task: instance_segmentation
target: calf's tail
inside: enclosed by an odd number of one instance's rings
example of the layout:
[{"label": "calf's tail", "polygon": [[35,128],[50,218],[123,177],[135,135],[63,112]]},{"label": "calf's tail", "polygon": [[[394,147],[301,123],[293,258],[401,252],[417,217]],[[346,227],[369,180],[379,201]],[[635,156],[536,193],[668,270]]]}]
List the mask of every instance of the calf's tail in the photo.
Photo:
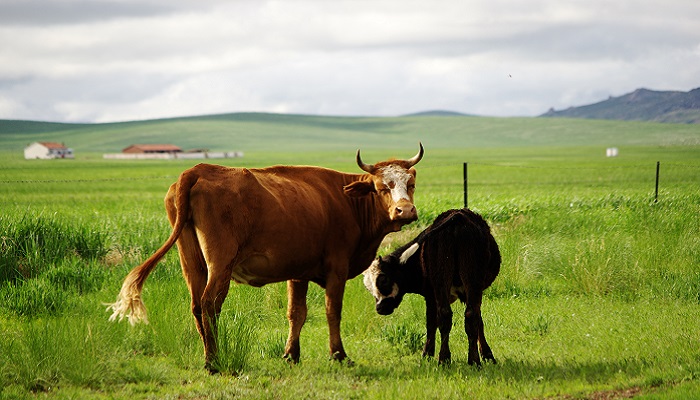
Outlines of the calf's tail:
[{"label": "calf's tail", "polygon": [[124,281],[115,303],[107,304],[107,311],[113,311],[109,321],[122,320],[126,317],[130,324],[134,325],[138,322],[148,323],[146,309],[141,297],[142,288],[147,278],[157,264],[176,242],[190,216],[189,198],[190,190],[198,178],[194,175],[186,172],[181,175],[176,186],[175,202],[177,211],[175,224],[169,237],[163,245],[152,255],[140,265],[131,270]]}]

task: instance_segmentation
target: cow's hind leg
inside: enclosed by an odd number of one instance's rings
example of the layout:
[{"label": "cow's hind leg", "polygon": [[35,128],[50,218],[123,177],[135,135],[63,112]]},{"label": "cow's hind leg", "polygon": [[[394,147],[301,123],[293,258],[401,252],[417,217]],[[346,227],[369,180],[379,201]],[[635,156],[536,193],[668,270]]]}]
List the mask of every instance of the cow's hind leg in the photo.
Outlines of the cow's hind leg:
[{"label": "cow's hind leg", "polygon": [[307,315],[307,308],[306,299],[309,281],[298,281],[288,280],[287,285],[288,303],[287,316],[289,323],[289,333],[285,348],[284,358],[290,362],[294,363],[298,363],[300,359],[300,341],[299,341],[301,330],[305,322]]},{"label": "cow's hind leg", "polygon": [[[183,229],[177,242],[177,246],[183,274],[187,284],[191,297],[191,310],[195,319],[196,326],[202,340],[205,344],[205,339],[202,320],[202,314],[201,299],[207,283],[207,271],[206,266],[199,243],[192,225],[188,223]],[[175,191],[171,189],[165,199],[165,206],[171,226],[175,226],[177,215],[177,210],[175,204],[174,195]]]},{"label": "cow's hind leg", "polygon": [[203,258],[197,241],[193,229],[189,228],[184,228],[178,242],[178,249],[180,257],[183,274],[187,283],[191,296],[191,308],[196,324],[197,329],[203,342],[206,343],[202,315],[202,299],[205,288],[207,284],[207,273],[206,264]]},{"label": "cow's hind leg", "polygon": [[205,354],[205,368],[214,373],[218,373],[217,362],[217,348],[218,326],[217,321],[219,317],[223,303],[227,295],[230,286],[231,274],[230,270],[226,269],[222,271],[218,271],[210,266],[210,273],[209,280],[204,290],[201,301],[202,313],[202,327],[204,340]]}]

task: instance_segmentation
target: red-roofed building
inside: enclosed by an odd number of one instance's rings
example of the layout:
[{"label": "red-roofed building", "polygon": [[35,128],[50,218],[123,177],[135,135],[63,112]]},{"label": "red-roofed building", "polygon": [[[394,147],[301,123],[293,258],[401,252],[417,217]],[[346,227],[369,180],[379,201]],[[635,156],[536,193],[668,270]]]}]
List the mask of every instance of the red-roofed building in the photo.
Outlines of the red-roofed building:
[{"label": "red-roofed building", "polygon": [[179,153],[183,150],[177,146],[169,144],[133,144],[123,149],[121,153],[137,153],[154,154],[175,153]]},{"label": "red-roofed building", "polygon": [[24,152],[25,159],[53,159],[66,158],[73,159],[74,157],[73,150],[61,143],[51,142],[35,142],[25,147]]}]

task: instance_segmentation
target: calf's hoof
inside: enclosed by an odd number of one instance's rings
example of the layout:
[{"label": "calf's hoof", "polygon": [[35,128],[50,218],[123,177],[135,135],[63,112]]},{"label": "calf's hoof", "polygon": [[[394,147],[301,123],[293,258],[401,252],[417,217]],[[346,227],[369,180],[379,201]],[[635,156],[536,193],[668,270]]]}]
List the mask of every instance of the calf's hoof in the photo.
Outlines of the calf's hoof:
[{"label": "calf's hoof", "polygon": [[205,368],[210,375],[215,375],[220,373],[219,369],[214,366],[210,363],[205,363]]},{"label": "calf's hoof", "polygon": [[441,365],[449,365],[451,362],[451,352],[448,350],[441,350],[438,357],[438,364]]},{"label": "calf's hoof", "polygon": [[447,367],[451,365],[451,358],[445,358],[443,359],[439,359],[438,361],[438,365]]},{"label": "calf's hoof", "polygon": [[474,360],[468,360],[468,364],[472,366],[474,366],[479,369],[480,369],[482,365],[481,366],[481,361],[478,359]]}]

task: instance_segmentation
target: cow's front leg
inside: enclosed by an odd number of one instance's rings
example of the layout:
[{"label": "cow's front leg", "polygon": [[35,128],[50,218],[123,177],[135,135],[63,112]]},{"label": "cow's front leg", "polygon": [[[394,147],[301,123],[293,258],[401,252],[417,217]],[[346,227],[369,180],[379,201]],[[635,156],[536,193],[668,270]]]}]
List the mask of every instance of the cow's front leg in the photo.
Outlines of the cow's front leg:
[{"label": "cow's front leg", "polygon": [[298,363],[300,359],[300,333],[307,316],[307,308],[306,299],[308,288],[308,281],[298,281],[288,280],[287,285],[288,303],[287,316],[289,323],[289,333],[285,348],[284,359],[294,363]]},{"label": "cow's front leg", "polygon": [[327,322],[329,327],[329,345],[331,358],[337,361],[341,361],[345,360],[347,356],[342,343],[340,332],[340,328],[342,309],[342,304],[346,280],[346,276],[340,276],[332,273],[327,277],[325,296],[325,302]]}]

